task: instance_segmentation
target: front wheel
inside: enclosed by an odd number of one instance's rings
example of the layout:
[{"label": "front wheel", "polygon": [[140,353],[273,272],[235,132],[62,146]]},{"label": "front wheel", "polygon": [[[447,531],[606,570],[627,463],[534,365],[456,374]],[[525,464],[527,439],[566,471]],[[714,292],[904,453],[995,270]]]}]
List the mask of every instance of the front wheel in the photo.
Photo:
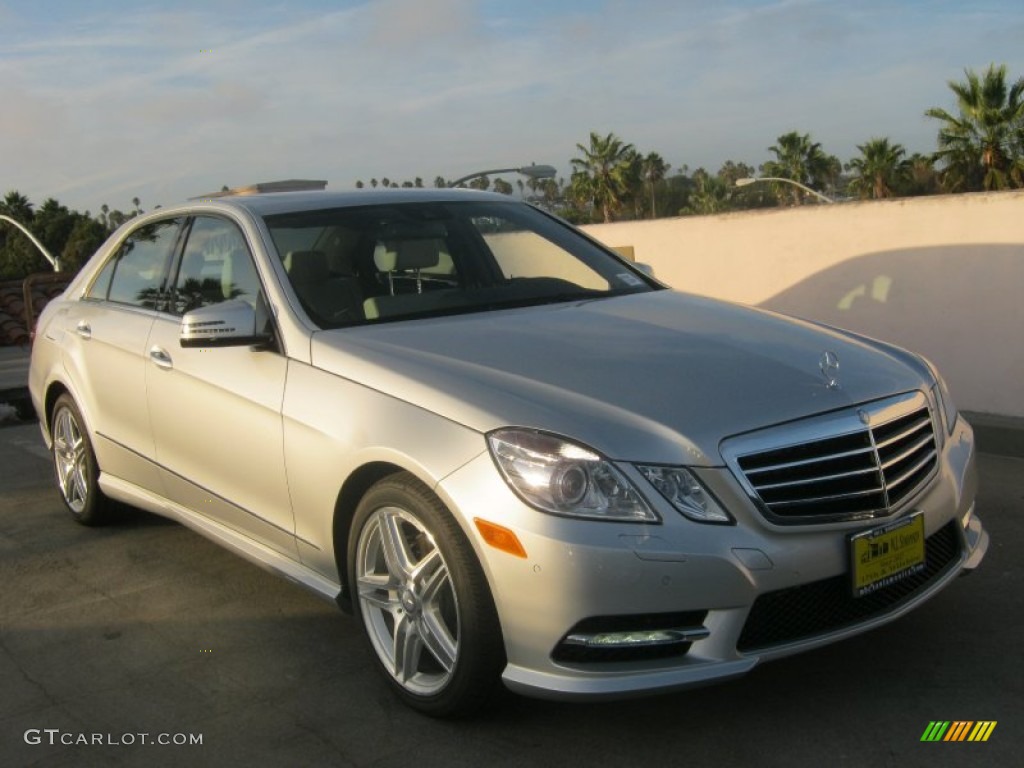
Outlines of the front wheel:
[{"label": "front wheel", "polygon": [[439,717],[463,715],[479,708],[496,688],[505,657],[496,611],[484,575],[465,536],[441,501],[415,478],[405,473],[383,479],[364,496],[355,513],[349,547],[350,579],[356,593],[355,604],[371,648],[387,679],[406,703],[423,713]]},{"label": "front wheel", "polygon": [[62,394],[55,403],[50,420],[53,459],[57,484],[64,503],[76,521],[86,525],[98,525],[107,521],[109,514],[109,503],[100,490],[98,484],[98,469],[94,453],[80,413],[73,399],[68,394]]}]

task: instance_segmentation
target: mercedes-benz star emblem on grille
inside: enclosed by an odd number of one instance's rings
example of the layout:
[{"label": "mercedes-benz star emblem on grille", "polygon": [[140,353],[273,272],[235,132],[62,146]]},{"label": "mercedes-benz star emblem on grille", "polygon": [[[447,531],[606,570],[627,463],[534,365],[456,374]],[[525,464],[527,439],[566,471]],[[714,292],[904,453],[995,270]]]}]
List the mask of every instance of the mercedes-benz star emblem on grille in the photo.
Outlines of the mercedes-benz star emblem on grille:
[{"label": "mercedes-benz star emblem on grille", "polygon": [[857,413],[860,420],[864,425],[869,426],[871,423],[871,416],[866,410],[860,409]]},{"label": "mercedes-benz star emblem on grille", "polygon": [[825,351],[821,356],[819,363],[819,367],[825,379],[826,387],[830,389],[835,389],[839,388],[839,381],[838,377],[839,367],[839,359],[836,353],[829,351]]}]

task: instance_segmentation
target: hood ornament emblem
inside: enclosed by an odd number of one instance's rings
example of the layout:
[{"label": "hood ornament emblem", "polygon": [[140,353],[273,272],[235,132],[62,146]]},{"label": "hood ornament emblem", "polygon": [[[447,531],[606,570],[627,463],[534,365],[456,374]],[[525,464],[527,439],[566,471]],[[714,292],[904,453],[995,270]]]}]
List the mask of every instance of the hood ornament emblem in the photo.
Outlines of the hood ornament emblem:
[{"label": "hood ornament emblem", "polygon": [[825,379],[825,386],[829,389],[838,389],[840,385],[838,376],[840,367],[838,355],[832,351],[826,351],[822,353],[819,362],[819,367]]}]

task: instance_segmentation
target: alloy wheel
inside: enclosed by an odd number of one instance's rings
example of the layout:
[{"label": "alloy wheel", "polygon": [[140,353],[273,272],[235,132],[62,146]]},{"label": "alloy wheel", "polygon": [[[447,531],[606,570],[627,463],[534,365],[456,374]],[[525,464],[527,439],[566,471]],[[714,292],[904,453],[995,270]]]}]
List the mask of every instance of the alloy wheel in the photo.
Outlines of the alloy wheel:
[{"label": "alloy wheel", "polygon": [[64,407],[59,409],[55,416],[53,438],[53,451],[58,484],[67,506],[76,514],[81,514],[86,506],[89,494],[87,445],[80,426],[69,408]]},{"label": "alloy wheel", "polygon": [[420,696],[436,694],[449,683],[459,655],[460,643],[459,605],[449,568],[431,532],[419,518],[406,510],[388,505],[374,510],[361,531],[357,547],[356,580],[361,612],[371,642],[382,663],[399,685],[409,692]]}]

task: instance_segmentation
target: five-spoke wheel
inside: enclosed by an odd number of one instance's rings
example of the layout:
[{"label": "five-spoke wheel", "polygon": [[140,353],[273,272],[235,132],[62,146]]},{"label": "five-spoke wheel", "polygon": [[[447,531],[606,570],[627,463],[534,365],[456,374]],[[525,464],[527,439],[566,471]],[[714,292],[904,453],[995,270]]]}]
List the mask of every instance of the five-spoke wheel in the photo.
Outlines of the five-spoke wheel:
[{"label": "five-spoke wheel", "polygon": [[505,659],[495,608],[480,567],[465,536],[439,499],[410,475],[400,474],[381,481],[368,492],[356,511],[350,542],[350,577],[357,606],[372,650],[388,678],[407,702],[430,715],[444,716],[460,714],[478,707],[493,689]]},{"label": "five-spoke wheel", "polygon": [[106,500],[97,486],[98,472],[95,456],[80,414],[76,405],[69,395],[63,394],[56,401],[50,418],[53,458],[57,484],[65,504],[76,520],[87,525],[95,525],[104,521],[106,510]]}]

